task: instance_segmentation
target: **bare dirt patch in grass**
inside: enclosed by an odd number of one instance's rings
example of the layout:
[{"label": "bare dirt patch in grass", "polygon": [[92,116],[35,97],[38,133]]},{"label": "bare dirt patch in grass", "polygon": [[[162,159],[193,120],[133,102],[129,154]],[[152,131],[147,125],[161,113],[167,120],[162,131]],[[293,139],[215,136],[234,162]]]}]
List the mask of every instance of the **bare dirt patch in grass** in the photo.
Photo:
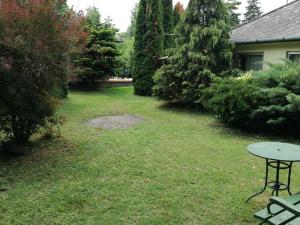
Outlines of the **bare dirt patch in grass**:
[{"label": "bare dirt patch in grass", "polygon": [[101,128],[110,130],[111,129],[126,129],[130,128],[143,121],[144,121],[144,118],[140,116],[133,115],[127,114],[123,114],[125,115],[110,116],[106,116],[98,117],[87,122],[87,125],[94,128]]}]

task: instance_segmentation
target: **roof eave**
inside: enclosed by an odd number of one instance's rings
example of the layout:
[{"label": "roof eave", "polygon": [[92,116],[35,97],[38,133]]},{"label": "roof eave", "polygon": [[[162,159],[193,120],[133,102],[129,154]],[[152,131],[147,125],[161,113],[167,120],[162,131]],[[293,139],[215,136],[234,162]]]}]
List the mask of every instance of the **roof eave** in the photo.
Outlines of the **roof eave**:
[{"label": "roof eave", "polygon": [[285,42],[300,41],[300,37],[293,37],[287,38],[283,37],[283,38],[266,39],[256,40],[239,41],[234,41],[233,39],[233,41],[236,45],[249,44],[261,44],[270,43],[281,42]]}]

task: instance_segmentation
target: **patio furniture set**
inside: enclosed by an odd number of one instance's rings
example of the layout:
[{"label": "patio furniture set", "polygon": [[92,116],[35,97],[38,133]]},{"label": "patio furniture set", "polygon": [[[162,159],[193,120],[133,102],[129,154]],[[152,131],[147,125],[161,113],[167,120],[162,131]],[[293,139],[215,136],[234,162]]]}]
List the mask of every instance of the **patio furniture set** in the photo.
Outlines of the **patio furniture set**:
[{"label": "patio furniture set", "polygon": [[[248,145],[248,152],[255,156],[265,159],[265,178],[262,190],[248,198],[246,202],[249,202],[253,198],[263,193],[269,187],[272,191],[272,196],[267,207],[265,209],[261,210],[254,214],[256,218],[260,220],[261,224],[284,225],[300,225],[300,192],[295,194],[291,194],[291,183],[292,167],[295,162],[300,162],[300,146],[291,144],[276,142],[264,142]],[[284,198],[278,197],[280,191],[287,191],[290,197]],[[287,171],[287,181],[283,184],[281,177],[283,171]],[[275,180],[269,180],[270,176],[270,170],[275,169]]]}]

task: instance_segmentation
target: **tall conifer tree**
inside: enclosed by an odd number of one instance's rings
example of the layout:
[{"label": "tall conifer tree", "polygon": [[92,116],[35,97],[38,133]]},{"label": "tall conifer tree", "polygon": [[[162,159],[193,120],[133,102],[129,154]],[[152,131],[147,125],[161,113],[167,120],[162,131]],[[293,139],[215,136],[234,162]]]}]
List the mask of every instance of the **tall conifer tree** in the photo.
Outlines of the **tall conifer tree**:
[{"label": "tall conifer tree", "polygon": [[138,15],[137,19],[137,23],[135,39],[135,47],[134,78],[134,90],[135,94],[140,95],[152,95],[153,80],[153,76],[157,68],[159,68],[161,64],[160,58],[163,54],[163,24],[162,1],[160,0],[141,0],[140,2]]},{"label": "tall conifer tree", "polygon": [[171,35],[174,33],[174,20],[173,9],[173,5],[172,0],[163,0],[163,20],[164,38],[164,49],[169,49],[174,47],[175,43],[174,36]]},{"label": "tall conifer tree", "polygon": [[178,46],[177,52],[171,59],[171,63],[161,68],[157,73],[155,77],[156,86],[154,88],[154,94],[163,99],[171,101],[177,101],[189,104],[201,103],[201,91],[210,84],[213,78],[225,70],[230,66],[232,57],[232,45],[229,40],[229,33],[230,29],[229,22],[229,16],[227,10],[222,0],[190,0],[183,22],[179,24],[178,30],[180,35],[177,40]]},{"label": "tall conifer tree", "polygon": [[246,12],[244,15],[244,21],[249,21],[254,19],[258,17],[263,13],[260,6],[258,5],[260,4],[259,0],[248,0],[247,2],[248,4],[246,8],[247,11]]},{"label": "tall conifer tree", "polygon": [[145,51],[147,42],[146,41],[146,36],[145,36],[147,29],[146,19],[147,15],[147,4],[148,6],[147,0],[140,0],[139,6],[138,7],[138,11],[136,24],[135,37],[134,47],[133,78],[134,93],[137,94],[141,94],[142,92],[142,82],[147,73],[147,72],[144,66],[144,61],[146,57],[146,53]]}]

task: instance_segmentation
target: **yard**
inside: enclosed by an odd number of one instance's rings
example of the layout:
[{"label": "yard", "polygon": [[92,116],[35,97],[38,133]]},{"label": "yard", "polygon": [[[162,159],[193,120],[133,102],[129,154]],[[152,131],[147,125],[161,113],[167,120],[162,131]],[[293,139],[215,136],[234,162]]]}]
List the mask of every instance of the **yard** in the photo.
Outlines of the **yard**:
[{"label": "yard", "polygon": [[[0,162],[0,188],[5,186],[8,190],[0,193],[0,225],[39,224],[93,224],[102,225],[129,224],[170,224],[245,225],[258,224],[252,214],[267,205],[268,194],[257,197],[246,205],[244,201],[262,185],[264,173],[264,161],[247,154],[246,147],[250,143],[268,140],[278,140],[278,138],[263,137],[246,134],[226,128],[215,120],[213,116],[165,106],[163,103],[152,98],[133,96],[131,87],[105,89],[104,91],[86,93],[72,92],[60,112],[65,118],[61,137],[47,142],[34,142],[32,151],[21,157]],[[133,128],[122,130],[103,130],[88,127],[85,122],[100,115],[119,115],[122,114],[132,114],[144,117],[144,121]],[[300,190],[300,166],[293,171],[293,192]]]}]

